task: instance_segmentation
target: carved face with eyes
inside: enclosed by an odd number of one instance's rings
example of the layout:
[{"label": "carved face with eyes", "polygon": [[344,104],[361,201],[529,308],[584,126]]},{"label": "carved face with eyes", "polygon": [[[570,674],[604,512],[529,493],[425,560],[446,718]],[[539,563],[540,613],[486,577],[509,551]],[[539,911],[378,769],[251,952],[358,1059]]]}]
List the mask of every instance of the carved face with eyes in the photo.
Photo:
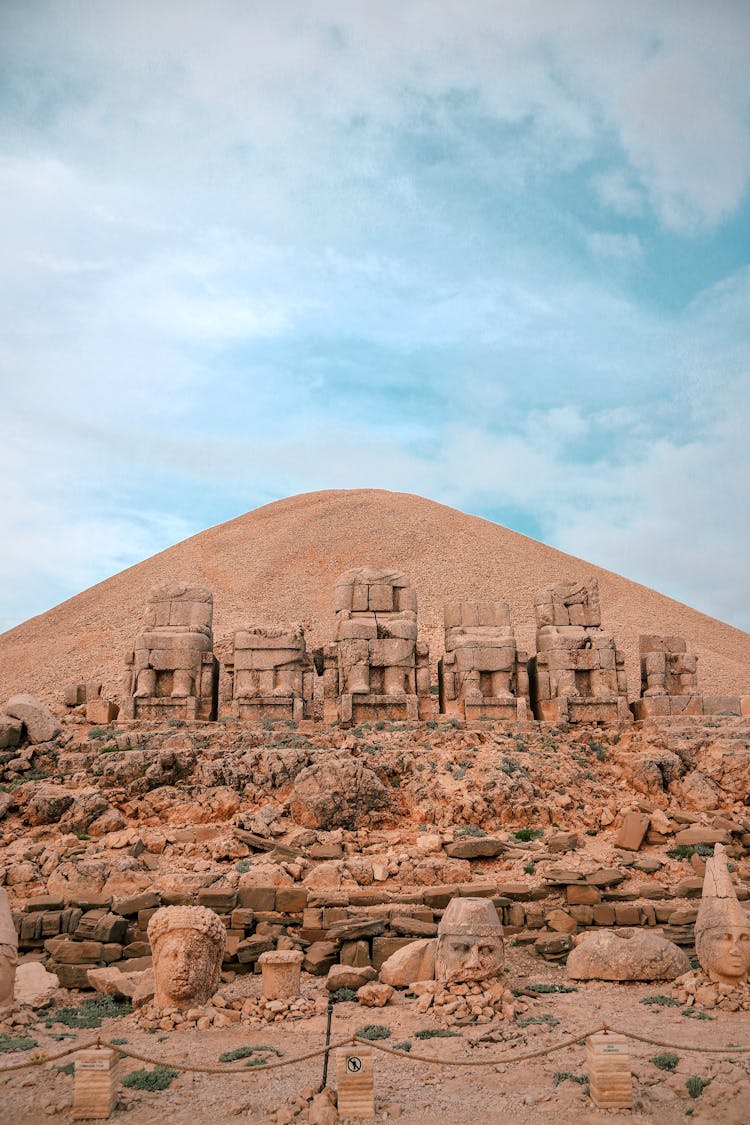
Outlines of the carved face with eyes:
[{"label": "carved face with eyes", "polygon": [[454,983],[485,980],[496,977],[502,972],[504,961],[504,951],[502,929],[495,908],[489,899],[452,899],[439,926],[436,954],[436,979]]},{"label": "carved face with eyes", "polygon": [[718,982],[733,984],[746,981],[750,972],[750,928],[740,925],[728,925],[727,927],[709,930],[704,934],[700,943],[699,956],[703,967],[711,979]]}]

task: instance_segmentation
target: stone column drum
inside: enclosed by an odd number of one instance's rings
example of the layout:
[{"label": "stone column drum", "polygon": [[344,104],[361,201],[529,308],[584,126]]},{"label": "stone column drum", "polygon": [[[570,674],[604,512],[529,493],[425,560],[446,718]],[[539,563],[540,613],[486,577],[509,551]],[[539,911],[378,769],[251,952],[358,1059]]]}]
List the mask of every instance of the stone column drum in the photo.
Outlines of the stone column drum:
[{"label": "stone column drum", "polygon": [[263,996],[269,1000],[280,999],[284,1000],[295,999],[300,996],[300,984],[301,966],[304,956],[302,952],[294,950],[285,950],[281,951],[267,951],[258,958],[258,963],[261,967]]}]

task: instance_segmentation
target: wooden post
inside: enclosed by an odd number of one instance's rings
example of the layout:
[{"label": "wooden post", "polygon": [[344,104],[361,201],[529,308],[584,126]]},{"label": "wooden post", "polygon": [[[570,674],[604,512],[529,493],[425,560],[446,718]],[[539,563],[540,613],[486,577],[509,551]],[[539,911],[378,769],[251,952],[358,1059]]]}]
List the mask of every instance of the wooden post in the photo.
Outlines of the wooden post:
[{"label": "wooden post", "polygon": [[372,1048],[356,1044],[351,1047],[339,1049],[336,1053],[336,1074],[337,1080],[338,1116],[344,1118],[349,1117],[371,1119],[375,1118],[374,1084]]},{"label": "wooden post", "polygon": [[75,1059],[74,1080],[74,1100],[72,1110],[73,1120],[90,1119],[101,1120],[109,1118],[116,1104],[117,1098],[117,1087],[119,1079],[118,1054],[113,1049],[96,1047],[79,1052]]},{"label": "wooden post", "polygon": [[633,1103],[631,1063],[627,1037],[621,1034],[600,1032],[587,1038],[587,1061],[590,1083],[590,1096],[597,1108],[631,1108]]}]

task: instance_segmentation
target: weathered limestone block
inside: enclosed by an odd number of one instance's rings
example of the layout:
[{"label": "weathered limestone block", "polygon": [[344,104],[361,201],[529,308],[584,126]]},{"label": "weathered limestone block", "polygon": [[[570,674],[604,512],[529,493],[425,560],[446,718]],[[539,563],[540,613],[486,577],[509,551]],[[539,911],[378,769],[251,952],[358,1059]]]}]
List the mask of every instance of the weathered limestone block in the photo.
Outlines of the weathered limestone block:
[{"label": "weathered limestone block", "polygon": [[157,1009],[183,1009],[198,1006],[207,1002],[215,992],[219,983],[221,965],[226,943],[226,930],[218,915],[204,907],[173,906],[159,908],[148,923],[148,936],[152,951],[155,986],[155,1005]]},{"label": "weathered limestone block", "polygon": [[427,718],[431,712],[428,648],[417,640],[417,597],[406,574],[386,568],[358,567],[342,574],[335,587],[334,604],[336,615],[335,641],[315,652],[315,668],[323,676],[324,696],[324,719],[348,725],[378,718],[405,719]]},{"label": "weathered limestone block", "polygon": [[12,1004],[14,997],[14,988],[18,955],[18,939],[9,905],[7,893],[4,889],[0,887],[0,1008]]},{"label": "weathered limestone block", "polygon": [[674,943],[654,933],[638,929],[621,935],[607,929],[585,934],[568,956],[566,967],[569,978],[584,980],[593,979],[615,981],[673,980],[689,969],[690,963],[686,954]]},{"label": "weathered limestone block", "polygon": [[416,980],[434,980],[435,968],[436,939],[418,939],[397,950],[382,964],[379,974],[380,982],[394,987],[407,987]]},{"label": "weathered limestone block", "polygon": [[55,717],[47,707],[29,694],[20,694],[9,699],[2,709],[5,715],[23,722],[28,740],[34,744],[50,741],[59,733],[60,727]]},{"label": "weathered limestone block", "polygon": [[59,986],[59,979],[56,974],[47,971],[40,962],[28,962],[18,966],[16,970],[14,993],[15,1003],[28,1005],[34,1008],[41,1008],[47,1006],[53,998]]},{"label": "weathered limestone block", "polygon": [[595,577],[584,583],[567,581],[546,587],[534,597],[537,628],[537,654],[529,663],[531,695],[535,718],[545,721],[585,721],[606,722],[632,718],[628,705],[624,655],[616,648],[613,638],[602,630],[598,586]]},{"label": "weathered limestone block", "polygon": [[695,926],[695,947],[700,964],[712,981],[734,985],[747,981],[750,974],[750,918],[739,902],[729,874],[724,846],[718,842],[714,849],[714,856],[708,860],[704,877],[702,895]]},{"label": "weathered limestone block", "polygon": [[122,715],[126,718],[155,717],[159,718],[212,719],[216,716],[218,682],[217,663],[214,657],[212,629],[213,599],[209,590],[180,583],[166,583],[152,589],[145,611],[143,628],[136,638],[133,651],[127,656]]},{"label": "weathered limestone block", "polygon": [[528,718],[528,682],[526,654],[518,651],[510,621],[510,612],[507,603],[474,602],[448,603],[444,609],[445,655],[438,663],[440,712],[460,715],[468,719],[483,717],[523,719]]},{"label": "weathered limestone block", "polygon": [[265,718],[302,720],[313,717],[313,684],[314,676],[312,660],[306,649],[304,630],[301,625],[275,626],[252,624],[234,633],[231,651],[223,661],[222,713],[244,719],[259,721]]}]

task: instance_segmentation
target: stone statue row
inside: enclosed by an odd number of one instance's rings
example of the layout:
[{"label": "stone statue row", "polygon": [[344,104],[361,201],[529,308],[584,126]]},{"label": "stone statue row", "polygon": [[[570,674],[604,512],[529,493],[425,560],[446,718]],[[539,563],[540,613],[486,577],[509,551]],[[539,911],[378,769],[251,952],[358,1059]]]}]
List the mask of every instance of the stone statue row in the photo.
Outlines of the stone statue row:
[{"label": "stone statue row", "polygon": [[[219,674],[212,633],[213,598],[207,588],[171,583],[156,587],[148,598],[145,619],[127,661],[123,703],[123,718],[215,719],[219,714],[249,721],[314,718],[315,676],[322,678],[322,719],[347,725],[378,719],[413,720],[434,717],[428,646],[418,638],[416,593],[406,573],[386,568],[360,567],[342,573],[334,590],[335,629],[333,642],[309,652],[301,625],[250,624],[234,633]],[[584,583],[570,581],[549,585],[535,595],[536,653],[530,657],[517,647],[507,602],[464,601],[444,605],[445,653],[437,665],[439,713],[467,719],[537,719],[545,721],[614,721],[630,719],[624,657],[602,625],[597,581],[593,578]],[[697,693],[697,660],[679,637],[641,636],[641,698],[634,706],[636,716],[705,713],[705,699]]]}]

